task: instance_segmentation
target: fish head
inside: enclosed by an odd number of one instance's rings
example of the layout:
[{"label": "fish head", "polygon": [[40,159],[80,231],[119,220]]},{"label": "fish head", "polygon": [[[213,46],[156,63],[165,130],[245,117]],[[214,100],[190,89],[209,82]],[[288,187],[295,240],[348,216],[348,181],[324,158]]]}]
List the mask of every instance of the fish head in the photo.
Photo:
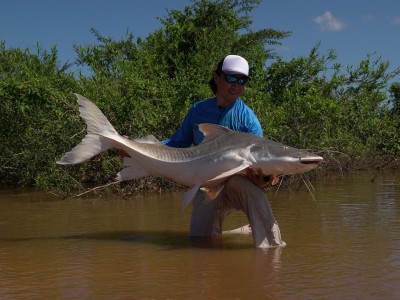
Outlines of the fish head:
[{"label": "fish head", "polygon": [[323,159],[322,157],[307,151],[302,150],[269,140],[263,138],[263,141],[255,144],[251,147],[250,152],[253,160],[251,165],[255,169],[262,169],[263,174],[276,176],[285,175],[289,175],[306,172],[315,169],[322,163]]}]

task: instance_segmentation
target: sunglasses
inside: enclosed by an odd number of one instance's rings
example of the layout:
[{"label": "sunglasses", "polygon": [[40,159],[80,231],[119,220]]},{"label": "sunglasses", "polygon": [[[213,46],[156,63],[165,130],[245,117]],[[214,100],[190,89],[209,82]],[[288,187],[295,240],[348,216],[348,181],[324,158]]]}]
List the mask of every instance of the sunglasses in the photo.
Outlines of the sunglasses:
[{"label": "sunglasses", "polygon": [[230,75],[223,73],[221,74],[223,75],[225,80],[229,83],[233,84],[237,82],[238,84],[243,86],[246,85],[249,79],[248,77],[244,77],[240,76],[240,77],[236,75]]}]

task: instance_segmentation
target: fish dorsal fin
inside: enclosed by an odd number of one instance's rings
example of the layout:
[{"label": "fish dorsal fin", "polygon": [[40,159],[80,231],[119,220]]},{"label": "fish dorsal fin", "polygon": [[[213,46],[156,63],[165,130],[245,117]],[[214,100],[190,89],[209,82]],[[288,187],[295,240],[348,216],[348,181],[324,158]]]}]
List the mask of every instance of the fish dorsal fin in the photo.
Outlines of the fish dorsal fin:
[{"label": "fish dorsal fin", "polygon": [[202,143],[211,141],[220,136],[233,131],[228,128],[220,125],[208,123],[198,124],[199,130],[204,134],[204,138],[202,142]]},{"label": "fish dorsal fin", "polygon": [[161,144],[161,142],[156,138],[152,135],[147,135],[147,136],[140,138],[134,139],[135,142],[151,144]]}]

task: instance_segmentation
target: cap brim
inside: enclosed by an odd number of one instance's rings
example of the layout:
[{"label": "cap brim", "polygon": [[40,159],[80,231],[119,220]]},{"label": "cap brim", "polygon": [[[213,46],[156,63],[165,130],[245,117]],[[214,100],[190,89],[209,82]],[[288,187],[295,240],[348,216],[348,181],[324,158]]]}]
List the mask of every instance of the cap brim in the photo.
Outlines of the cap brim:
[{"label": "cap brim", "polygon": [[223,71],[224,74],[231,75],[239,75],[247,77],[249,77],[249,76],[243,73],[236,71]]}]

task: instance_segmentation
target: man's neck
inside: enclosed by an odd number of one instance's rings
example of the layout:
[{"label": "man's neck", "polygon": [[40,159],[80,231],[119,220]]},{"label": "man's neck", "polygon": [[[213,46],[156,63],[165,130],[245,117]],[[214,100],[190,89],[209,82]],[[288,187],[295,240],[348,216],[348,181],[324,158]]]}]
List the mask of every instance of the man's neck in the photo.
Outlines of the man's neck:
[{"label": "man's neck", "polygon": [[224,99],[223,99],[216,97],[216,102],[217,106],[221,109],[221,108],[224,109],[229,106],[233,105],[237,100],[237,99],[233,101],[227,101]]}]

